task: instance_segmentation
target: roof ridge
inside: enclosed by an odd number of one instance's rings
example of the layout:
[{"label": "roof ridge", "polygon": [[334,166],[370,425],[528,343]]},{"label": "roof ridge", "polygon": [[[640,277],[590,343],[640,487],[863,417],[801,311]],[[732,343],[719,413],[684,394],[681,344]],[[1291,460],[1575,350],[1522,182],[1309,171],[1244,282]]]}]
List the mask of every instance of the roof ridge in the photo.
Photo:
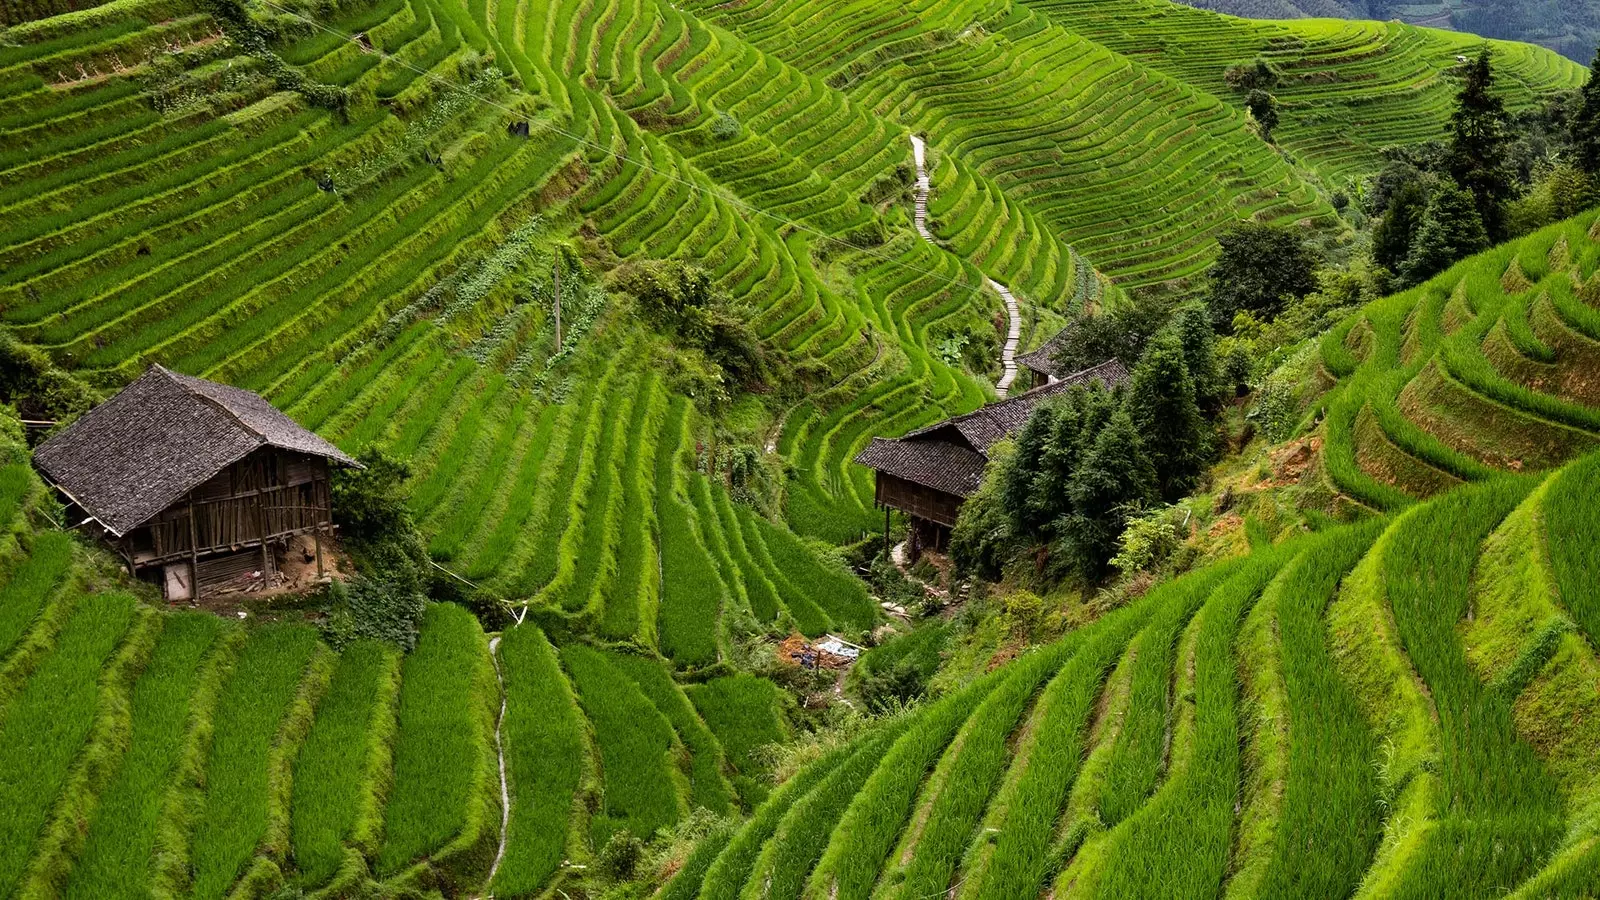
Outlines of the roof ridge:
[{"label": "roof ridge", "polygon": [[260,446],[274,443],[258,430],[247,423],[234,411],[221,402],[196,389],[189,381],[204,381],[221,386],[225,385],[174,371],[158,363],[153,363],[152,368],[160,371],[171,381],[191,396],[216,409],[233,421],[241,429],[255,438]]}]

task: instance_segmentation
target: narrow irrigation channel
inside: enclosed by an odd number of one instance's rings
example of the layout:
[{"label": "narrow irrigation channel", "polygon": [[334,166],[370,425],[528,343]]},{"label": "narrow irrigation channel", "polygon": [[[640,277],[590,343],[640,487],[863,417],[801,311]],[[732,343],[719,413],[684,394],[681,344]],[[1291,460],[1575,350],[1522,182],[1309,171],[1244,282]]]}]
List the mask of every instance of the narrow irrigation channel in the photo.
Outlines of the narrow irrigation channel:
[{"label": "narrow irrigation channel", "polygon": [[498,647],[501,638],[497,635],[489,641],[489,648],[501,696],[501,703],[495,726],[495,746],[498,759],[500,792],[502,803],[500,836],[496,854],[484,886],[485,896],[488,893],[504,857],[509,823],[510,806],[506,763],[502,735],[503,725],[507,709],[507,699],[504,679],[498,656]]},{"label": "narrow irrigation channel", "polygon": [[[1005,305],[1009,322],[1001,353],[1002,375],[996,385],[997,391],[1001,396],[1006,395],[1018,374],[1016,357],[1021,335],[1021,316],[1017,300],[1007,287],[985,275],[988,285],[999,294]],[[914,210],[914,225],[918,233],[929,243],[935,243],[935,239],[927,227],[930,181],[925,162],[926,154],[924,141],[916,135],[911,135],[916,171]]]}]

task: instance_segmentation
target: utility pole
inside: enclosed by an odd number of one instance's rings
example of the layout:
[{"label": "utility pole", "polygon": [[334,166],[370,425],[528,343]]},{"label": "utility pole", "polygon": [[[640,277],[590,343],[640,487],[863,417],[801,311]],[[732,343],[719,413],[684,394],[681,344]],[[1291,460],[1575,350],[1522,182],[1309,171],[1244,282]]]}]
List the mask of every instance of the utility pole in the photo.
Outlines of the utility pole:
[{"label": "utility pole", "polygon": [[554,290],[555,294],[554,309],[555,352],[560,353],[562,346],[561,307],[561,284],[560,280],[561,266],[561,251],[558,245],[555,250],[554,273]]}]

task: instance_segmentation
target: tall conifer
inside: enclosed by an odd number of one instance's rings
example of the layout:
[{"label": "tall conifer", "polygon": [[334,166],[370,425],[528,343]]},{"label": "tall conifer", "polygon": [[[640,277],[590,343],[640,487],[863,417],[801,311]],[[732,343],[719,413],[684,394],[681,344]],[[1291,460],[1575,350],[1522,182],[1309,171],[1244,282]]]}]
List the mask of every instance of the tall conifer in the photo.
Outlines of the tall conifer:
[{"label": "tall conifer", "polygon": [[1169,332],[1158,336],[1147,348],[1133,374],[1126,405],[1133,425],[1143,439],[1144,451],[1155,470],[1159,494],[1168,501],[1178,500],[1194,487],[1211,452],[1209,431],[1196,399],[1195,385],[1185,362],[1183,350],[1176,336]]},{"label": "tall conifer", "polygon": [[1467,65],[1466,78],[1457,97],[1457,107],[1448,126],[1451,138],[1447,153],[1447,166],[1454,180],[1472,195],[1484,229],[1493,241],[1506,237],[1505,204],[1516,195],[1516,185],[1510,166],[1509,150],[1511,142],[1503,100],[1492,93],[1494,79],[1491,50],[1486,44],[1475,60]]}]

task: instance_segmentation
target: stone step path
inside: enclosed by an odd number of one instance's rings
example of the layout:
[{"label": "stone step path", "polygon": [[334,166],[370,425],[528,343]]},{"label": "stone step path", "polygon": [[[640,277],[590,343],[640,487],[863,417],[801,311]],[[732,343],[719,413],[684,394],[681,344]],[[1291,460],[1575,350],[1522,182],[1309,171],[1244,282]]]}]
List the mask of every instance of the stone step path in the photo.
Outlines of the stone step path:
[{"label": "stone step path", "polygon": [[[1017,300],[1007,287],[986,276],[987,284],[1000,295],[1006,308],[1009,324],[1001,352],[1002,375],[996,385],[997,392],[1004,397],[1018,376],[1016,354],[1020,343],[1021,329],[1021,316]],[[925,163],[926,154],[924,141],[916,135],[911,135],[916,173],[914,204],[914,227],[921,237],[930,243],[934,243],[935,239],[927,227],[927,204],[930,187],[930,180]]]}]

